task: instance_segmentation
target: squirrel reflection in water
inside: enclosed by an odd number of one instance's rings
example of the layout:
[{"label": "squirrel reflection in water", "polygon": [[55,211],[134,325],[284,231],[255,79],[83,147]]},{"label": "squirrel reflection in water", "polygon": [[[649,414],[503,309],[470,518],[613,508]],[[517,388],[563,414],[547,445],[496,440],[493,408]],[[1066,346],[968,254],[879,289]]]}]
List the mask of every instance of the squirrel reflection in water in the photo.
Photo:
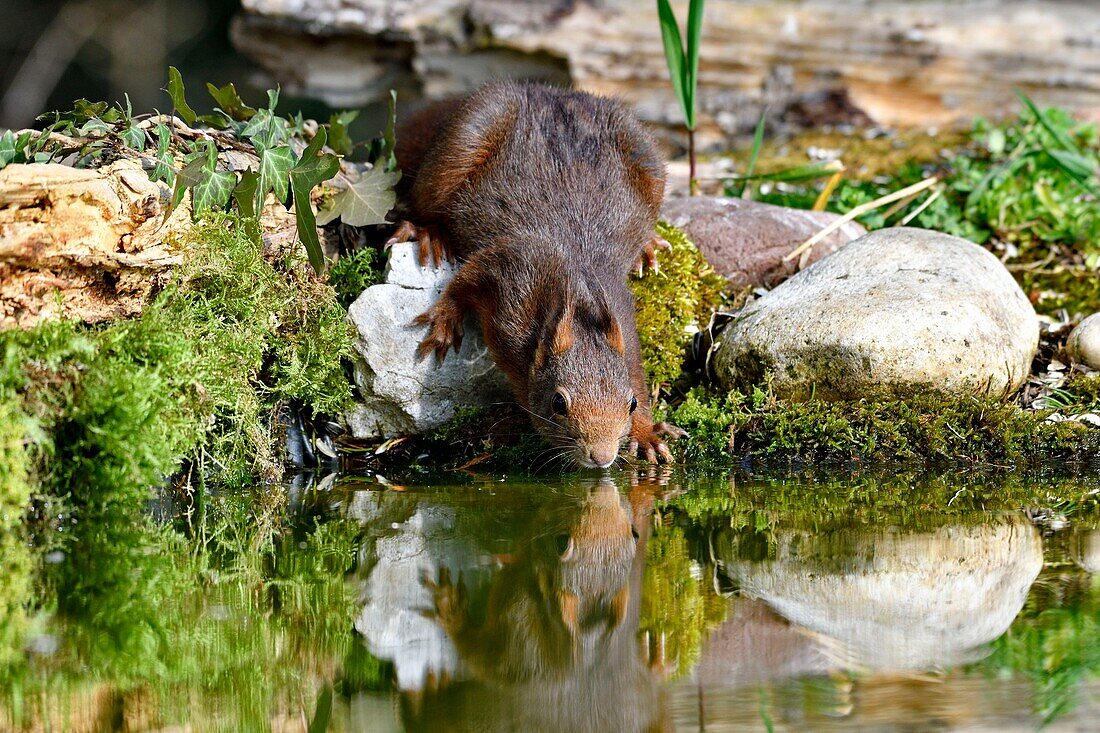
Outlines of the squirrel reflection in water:
[{"label": "squirrel reflection in water", "polygon": [[434,599],[434,616],[456,647],[464,672],[462,680],[430,676],[422,690],[402,694],[401,713],[408,731],[672,731],[659,671],[647,664],[638,635],[640,597],[653,493],[651,486],[636,486],[627,500],[606,476],[590,489],[580,506],[547,508],[533,525],[538,532],[521,543],[522,549],[493,577],[483,618],[474,618],[462,582],[443,569],[437,578],[423,578]]}]

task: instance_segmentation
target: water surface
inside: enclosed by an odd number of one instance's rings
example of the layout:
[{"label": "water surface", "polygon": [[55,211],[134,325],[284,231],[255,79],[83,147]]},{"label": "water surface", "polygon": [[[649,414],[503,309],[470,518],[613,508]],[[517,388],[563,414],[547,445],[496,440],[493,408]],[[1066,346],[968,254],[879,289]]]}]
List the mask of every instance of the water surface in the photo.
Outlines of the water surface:
[{"label": "water surface", "polygon": [[521,480],[459,473],[397,482],[376,477],[298,477],[284,489],[207,497],[200,510],[163,499],[149,524],[90,526],[64,550],[34,556],[25,664],[11,666],[0,720],[16,730],[179,730],[506,731],[1003,730],[1095,730],[1100,704],[1095,676],[1100,667],[1100,532],[1092,496],[1100,484],[1091,474],[1068,478],[891,472],[763,475],[625,470]]}]

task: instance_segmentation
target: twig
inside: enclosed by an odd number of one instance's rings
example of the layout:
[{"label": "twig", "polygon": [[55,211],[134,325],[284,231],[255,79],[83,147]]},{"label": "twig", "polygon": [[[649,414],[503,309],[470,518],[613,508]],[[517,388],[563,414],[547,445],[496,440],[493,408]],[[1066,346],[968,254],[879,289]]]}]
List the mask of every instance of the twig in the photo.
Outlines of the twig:
[{"label": "twig", "polygon": [[939,181],[938,177],[933,176],[910,186],[899,190],[875,200],[855,207],[845,214],[834,221],[784,257],[782,261],[786,262],[796,258],[845,224],[863,214],[884,205],[912,195],[914,193],[928,188],[934,185]]},{"label": "twig", "polygon": [[943,188],[936,188],[925,200],[921,205],[907,215],[899,222],[899,226],[904,226],[917,217],[922,212],[926,209],[937,199],[943,194]]}]

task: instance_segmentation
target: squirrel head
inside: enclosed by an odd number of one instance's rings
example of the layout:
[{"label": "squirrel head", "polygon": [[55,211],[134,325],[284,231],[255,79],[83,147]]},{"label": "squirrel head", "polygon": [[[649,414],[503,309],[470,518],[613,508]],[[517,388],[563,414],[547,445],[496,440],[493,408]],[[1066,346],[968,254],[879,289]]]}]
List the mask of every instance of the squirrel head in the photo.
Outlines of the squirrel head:
[{"label": "squirrel head", "polygon": [[606,468],[613,463],[630,429],[632,415],[638,404],[629,375],[622,329],[604,294],[597,292],[593,298],[579,298],[567,288],[556,300],[539,338],[528,376],[528,407],[537,430],[552,443],[566,450],[578,466]]}]

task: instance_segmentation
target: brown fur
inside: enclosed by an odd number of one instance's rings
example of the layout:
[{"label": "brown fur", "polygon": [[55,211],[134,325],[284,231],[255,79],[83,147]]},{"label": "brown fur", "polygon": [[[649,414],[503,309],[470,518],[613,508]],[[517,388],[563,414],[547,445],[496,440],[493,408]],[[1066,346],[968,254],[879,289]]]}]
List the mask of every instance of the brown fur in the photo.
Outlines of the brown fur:
[{"label": "brown fur", "polygon": [[[651,252],[654,226],[664,191],[664,168],[651,137],[620,104],[584,93],[530,84],[490,84],[466,98],[435,105],[411,117],[398,133],[397,159],[403,172],[406,214],[431,235],[432,246],[459,260],[461,268],[436,305],[417,322],[431,327],[419,350],[422,356],[434,351],[440,359],[461,341],[463,316],[475,312],[494,359],[510,380],[519,403],[532,413],[535,426],[583,465],[605,465],[628,436],[640,455],[654,462],[671,456],[660,434],[682,433],[672,426],[652,424],[634,319],[634,304],[626,280],[640,258]],[[552,409],[557,391],[569,401],[567,415],[558,414]],[[631,398],[637,399],[638,410],[630,414]]]}]

